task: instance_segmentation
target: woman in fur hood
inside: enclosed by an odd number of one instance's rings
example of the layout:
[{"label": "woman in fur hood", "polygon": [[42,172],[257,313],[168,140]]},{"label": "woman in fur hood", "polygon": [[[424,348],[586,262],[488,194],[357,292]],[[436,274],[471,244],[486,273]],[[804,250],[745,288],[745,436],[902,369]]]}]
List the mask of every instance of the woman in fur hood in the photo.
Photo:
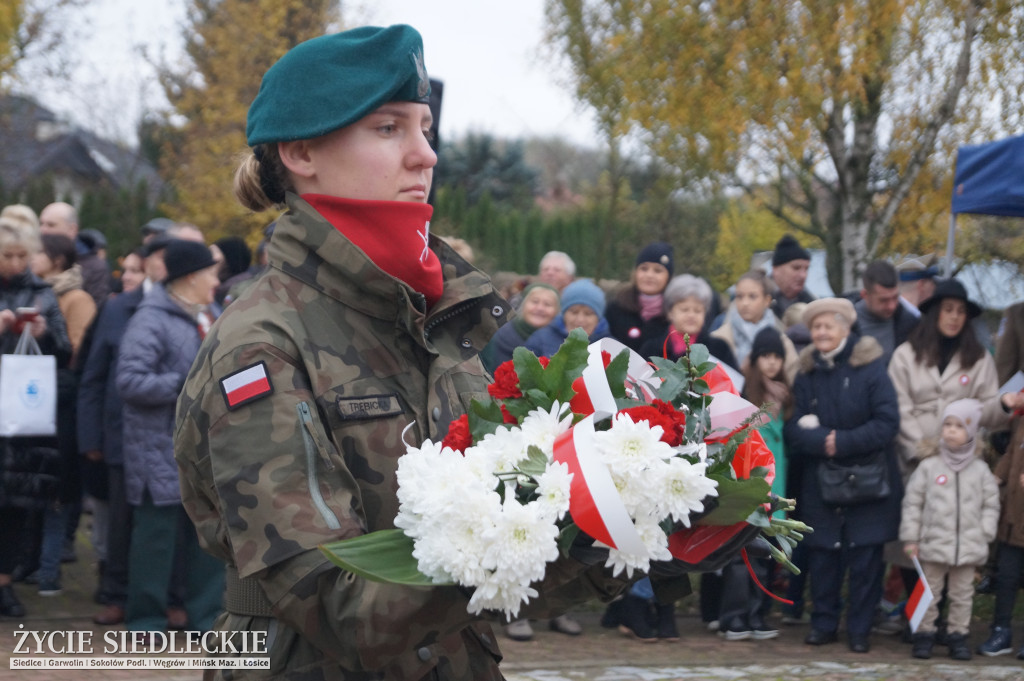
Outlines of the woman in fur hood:
[{"label": "woman in fur hood", "polygon": [[[895,392],[882,359],[882,349],[875,339],[850,332],[857,315],[850,300],[830,297],[809,303],[802,316],[811,333],[812,343],[801,353],[794,388],[794,409],[783,430],[792,466],[802,467],[800,490],[794,490],[803,520],[816,530],[805,538],[813,604],[810,632],[804,642],[812,646],[835,642],[841,613],[844,573],[849,573],[849,594],[846,618],[849,648],[862,654],[870,650],[869,637],[875,606],[882,596],[883,545],[897,537],[899,518],[900,478],[890,444],[898,431],[899,417]],[[890,491],[886,498],[853,506],[826,505],[817,471],[828,461],[854,465],[880,456],[886,464]]]}]

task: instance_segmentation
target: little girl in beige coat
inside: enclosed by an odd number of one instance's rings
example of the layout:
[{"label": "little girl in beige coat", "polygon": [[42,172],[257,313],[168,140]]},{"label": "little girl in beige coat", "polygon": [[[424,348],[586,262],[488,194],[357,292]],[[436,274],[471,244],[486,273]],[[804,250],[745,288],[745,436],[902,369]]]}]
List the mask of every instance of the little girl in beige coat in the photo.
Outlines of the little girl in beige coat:
[{"label": "little girl in beige coat", "polygon": [[[948,617],[950,657],[963,660],[972,658],[966,639],[971,615],[975,569],[986,561],[990,542],[994,539],[999,515],[999,493],[996,480],[986,463],[976,456],[976,436],[982,416],[982,404],[976,399],[962,399],[950,403],[944,410],[937,456],[933,455],[923,459],[910,477],[903,500],[900,537],[909,556],[918,556],[927,582],[936,596],[941,592],[943,580],[948,578],[949,613]],[[921,658],[931,657],[939,598],[929,605],[914,641],[913,656]],[[922,457],[931,452],[922,451]]]}]

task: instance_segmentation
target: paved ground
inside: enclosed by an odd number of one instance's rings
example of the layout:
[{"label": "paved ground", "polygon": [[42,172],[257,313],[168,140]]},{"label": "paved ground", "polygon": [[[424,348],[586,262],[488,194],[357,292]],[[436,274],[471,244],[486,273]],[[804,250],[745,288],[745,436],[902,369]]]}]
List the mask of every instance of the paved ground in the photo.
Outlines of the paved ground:
[{"label": "paved ground", "polygon": [[[515,642],[500,636],[505,659],[501,666],[509,681],[664,681],[680,679],[709,679],[735,681],[777,681],[812,678],[818,681],[1024,681],[1024,662],[1009,656],[954,662],[945,657],[945,648],[936,648],[937,656],[931,661],[914,660],[898,637],[874,637],[870,655],[851,654],[844,643],[815,648],[802,644],[807,625],[780,625],[781,637],[767,641],[726,642],[706,630],[686,600],[678,613],[681,642],[645,644],[599,626],[600,609],[596,607],[575,613],[585,629],[583,635],[574,638],[546,630],[543,623],[535,623],[536,638],[528,642]],[[90,600],[95,585],[88,544],[79,537],[79,562],[65,566],[63,595],[41,599],[29,585],[16,586],[30,614],[23,620],[0,619],[0,680],[52,681],[65,679],[195,681],[201,677],[200,671],[124,670],[10,670],[10,658],[19,624],[34,630],[92,630],[97,641],[108,628],[94,626],[90,618],[98,608]],[[972,633],[972,648],[988,633],[986,623],[977,622]],[[1017,626],[1015,643],[1024,643],[1024,628]]]}]

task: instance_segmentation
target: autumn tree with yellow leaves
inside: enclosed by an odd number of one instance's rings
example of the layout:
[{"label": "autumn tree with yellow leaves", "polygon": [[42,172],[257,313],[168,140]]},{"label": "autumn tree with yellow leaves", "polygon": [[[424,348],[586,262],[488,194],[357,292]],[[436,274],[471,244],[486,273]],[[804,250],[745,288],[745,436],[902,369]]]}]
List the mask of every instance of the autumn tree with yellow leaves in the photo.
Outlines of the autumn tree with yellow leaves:
[{"label": "autumn tree with yellow leaves", "polygon": [[239,155],[247,150],[245,131],[247,110],[259,89],[261,75],[290,48],[304,41],[339,28],[340,12],[336,0],[189,0],[185,41],[186,63],[161,67],[161,83],[173,110],[164,118],[162,129],[153,135],[162,142],[160,169],[176,194],[172,204],[164,207],[168,214],[199,226],[210,237],[255,235],[269,220],[266,216],[247,213],[232,196],[232,179]]},{"label": "autumn tree with yellow leaves", "polygon": [[[1020,103],[1024,90],[1024,7],[1012,0],[838,0],[824,2],[781,0],[547,0],[551,40],[566,56],[582,102],[591,102],[586,89],[612,81],[620,88],[629,129],[651,152],[681,170],[724,185],[743,187],[750,198],[790,227],[824,243],[833,290],[846,290],[857,285],[860,268],[896,242],[920,246],[931,238],[901,234],[922,228],[936,235],[934,220],[948,202],[949,179],[956,146],[1001,136],[1022,126]],[[582,57],[602,65],[600,81],[585,67]],[[592,36],[584,56],[574,46],[586,35]]]}]

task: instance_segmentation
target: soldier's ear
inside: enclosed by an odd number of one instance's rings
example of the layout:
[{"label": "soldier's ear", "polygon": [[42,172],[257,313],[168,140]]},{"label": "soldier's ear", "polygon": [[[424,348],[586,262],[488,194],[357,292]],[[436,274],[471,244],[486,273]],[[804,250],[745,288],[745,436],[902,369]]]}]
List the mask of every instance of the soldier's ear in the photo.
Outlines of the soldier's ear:
[{"label": "soldier's ear", "polygon": [[310,148],[310,140],[297,140],[278,143],[278,152],[284,166],[294,175],[299,178],[310,178],[314,176],[316,171]]}]

